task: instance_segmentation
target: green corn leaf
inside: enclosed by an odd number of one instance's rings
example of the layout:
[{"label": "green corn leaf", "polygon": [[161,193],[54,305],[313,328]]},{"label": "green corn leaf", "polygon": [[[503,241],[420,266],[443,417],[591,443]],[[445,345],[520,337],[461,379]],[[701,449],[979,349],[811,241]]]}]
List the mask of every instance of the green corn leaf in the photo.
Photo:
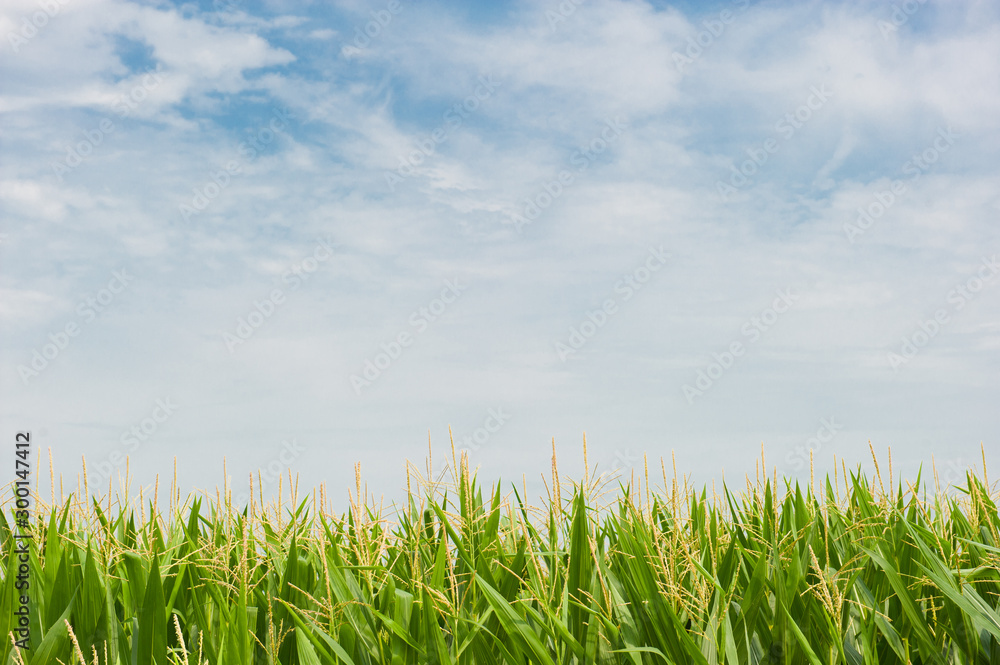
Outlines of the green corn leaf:
[{"label": "green corn leaf", "polygon": [[138,645],[137,650],[139,662],[160,665],[167,665],[166,640],[167,621],[165,603],[157,558],[153,556],[152,561],[152,566],[146,582],[145,595],[139,617],[139,630],[137,638]]}]

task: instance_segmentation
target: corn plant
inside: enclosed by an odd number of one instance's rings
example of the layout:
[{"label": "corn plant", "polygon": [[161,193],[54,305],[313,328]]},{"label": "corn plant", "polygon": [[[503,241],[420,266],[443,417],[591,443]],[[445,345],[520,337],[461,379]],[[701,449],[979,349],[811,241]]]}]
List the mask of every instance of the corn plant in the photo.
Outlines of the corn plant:
[{"label": "corn plant", "polygon": [[[614,479],[589,473],[579,483],[560,481],[555,458],[542,506],[529,505],[524,487],[483,486],[464,460],[453,460],[449,482],[435,482],[408,469],[408,495],[402,505],[383,508],[358,485],[344,514],[332,512],[325,490],[301,498],[296,491],[234,507],[230,490],[181,498],[172,486],[166,512],[152,499],[129,499],[129,487],[98,497],[85,488],[55,501],[36,496],[35,520],[30,524],[30,646],[22,650],[9,638],[0,648],[0,662],[27,665],[81,664],[98,665],[570,664],[874,663],[1000,664],[1000,515],[986,473],[967,472],[965,483],[950,493],[936,486],[929,496],[920,476],[906,485],[846,469],[809,486],[763,477],[736,492],[723,486],[721,495],[664,477],[658,491],[647,477]],[[0,514],[0,545],[7,556],[0,583],[0,628],[10,636],[19,595],[15,534],[22,530]]]}]

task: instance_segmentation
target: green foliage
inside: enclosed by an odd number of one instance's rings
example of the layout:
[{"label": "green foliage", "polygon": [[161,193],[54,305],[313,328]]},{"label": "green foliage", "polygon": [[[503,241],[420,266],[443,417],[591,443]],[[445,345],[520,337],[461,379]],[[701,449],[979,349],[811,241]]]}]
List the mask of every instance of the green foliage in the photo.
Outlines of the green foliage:
[{"label": "green foliage", "polygon": [[[119,665],[543,664],[626,663],[631,665],[745,663],[941,664],[1000,665],[1000,515],[985,480],[970,473],[956,495],[884,489],[859,473],[825,482],[822,497],[786,482],[783,493],[769,479],[749,484],[741,495],[682,494],[674,485],[660,493],[626,483],[609,495],[590,477],[564,494],[554,473],[551,498],[541,509],[528,506],[515,488],[506,498],[496,486],[488,495],[464,466],[449,486],[423,482],[402,507],[387,514],[355,496],[346,515],[330,515],[315,500],[233,508],[226,500],[195,497],[161,515],[153,504],[97,503],[67,502],[44,509],[33,526],[30,560],[32,649],[16,654],[10,638],[0,645],[0,663]],[[0,624],[10,630],[18,564],[11,522],[0,514],[0,544],[6,555],[0,571]]]}]

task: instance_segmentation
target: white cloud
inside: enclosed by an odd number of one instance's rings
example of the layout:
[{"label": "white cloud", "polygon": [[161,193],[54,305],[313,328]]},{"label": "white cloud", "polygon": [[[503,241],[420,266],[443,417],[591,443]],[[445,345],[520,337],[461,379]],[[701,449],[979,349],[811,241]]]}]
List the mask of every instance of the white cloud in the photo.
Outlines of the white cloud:
[{"label": "white cloud", "polygon": [[[963,385],[989,392],[989,355],[996,347],[996,290],[984,290],[902,373],[892,373],[884,355],[914,323],[944,305],[948,290],[998,244],[996,193],[998,19],[978,6],[950,5],[884,40],[877,27],[880,10],[853,5],[751,5],[682,74],[673,60],[706,19],[631,1],[593,0],[549,31],[543,8],[521,4],[488,25],[411,4],[368,47],[347,55],[337,37],[351,34],[368,10],[356,4],[342,17],[274,5],[272,15],[197,13],[109,0],[79,1],[3,63],[1,198],[6,218],[0,275],[4,319],[17,323],[3,339],[4,422],[50,422],[57,458],[103,448],[157,397],[169,394],[184,404],[159,443],[166,448],[230,458],[294,436],[307,441],[310,483],[329,460],[382,460],[376,480],[390,490],[401,472],[382,458],[422,457],[428,427],[441,442],[448,422],[474,422],[487,407],[508,406],[515,418],[495,443],[492,472],[508,478],[533,470],[535,448],[553,435],[572,446],[586,428],[593,455],[610,459],[622,445],[659,455],[671,447],[708,452],[683,460],[699,479],[713,477],[721,454],[736,461],[758,432],[797,442],[833,411],[848,424],[843,449],[888,431],[898,443],[914,442],[913,461],[943,444],[929,434],[945,411],[955,426],[948,441],[976,442],[1000,434]],[[136,272],[136,283],[26,387],[16,368],[122,265]],[[687,405],[680,388],[744,333],[742,327],[789,287],[802,297],[695,406]],[[948,124],[962,134],[853,245],[843,229],[856,218]],[[501,83],[393,192],[384,179],[488,74]],[[116,113],[115,100],[144,84],[115,51],[121,35],[148,46],[164,77],[125,118]],[[608,297],[621,307],[571,362],[561,363],[553,347]],[[416,339],[360,399],[347,378],[402,331]],[[221,338],[277,288],[287,301],[232,355]],[[564,170],[574,179],[520,236],[505,222]],[[715,186],[769,138],[780,146],[728,203]],[[621,280],[635,271],[649,246],[663,244],[673,256],[668,268],[626,300]],[[469,282],[467,291],[419,335],[410,318],[456,276]],[[190,221],[177,210],[234,158],[242,167]],[[60,182],[52,167],[104,119],[116,125]],[[580,170],[573,160],[617,113],[628,117],[628,130]],[[820,84],[834,93],[790,138],[776,132],[776,122],[801,107]],[[296,280],[282,278],[328,234],[339,244],[335,258]],[[238,147],[266,127],[272,109],[283,107],[294,117],[250,160]],[[9,3],[0,15],[8,29],[35,5]],[[212,464],[190,482],[214,484],[221,464]],[[153,452],[133,464],[140,473],[155,471]],[[934,388],[939,379],[957,387],[944,397]]]},{"label": "white cloud", "polygon": [[[65,10],[51,19],[3,68],[10,81],[2,99],[2,110],[28,111],[40,106],[51,108],[88,107],[109,111],[113,100],[140,84],[144,72],[137,72],[118,82],[107,81],[109,72],[122,72],[121,62],[115,52],[114,37],[123,36],[142,42],[152,50],[151,57],[162,66],[162,75],[167,80],[159,92],[154,91],[146,105],[167,106],[210,91],[214,94],[234,94],[255,87],[243,74],[248,70],[287,64],[294,59],[288,51],[271,47],[262,37],[213,26],[196,17],[185,18],[178,11],[157,9],[118,0],[94,0],[88,3],[67,2]],[[19,13],[16,7],[6,7],[5,18],[12,22]]]}]

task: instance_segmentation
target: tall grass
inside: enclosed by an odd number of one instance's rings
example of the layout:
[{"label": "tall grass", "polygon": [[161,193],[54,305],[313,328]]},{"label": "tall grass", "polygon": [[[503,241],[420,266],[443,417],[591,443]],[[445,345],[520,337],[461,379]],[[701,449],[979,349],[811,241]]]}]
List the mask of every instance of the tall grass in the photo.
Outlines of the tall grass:
[{"label": "tall grass", "polygon": [[[58,501],[39,498],[30,559],[32,649],[0,646],[1,662],[46,665],[58,663],[165,665],[500,663],[564,664],[579,663],[1000,663],[1000,516],[985,473],[969,473],[956,494],[926,490],[919,475],[912,484],[842,469],[815,489],[767,477],[748,480],[740,490],[694,491],[661,466],[662,488],[646,469],[635,478],[612,482],[589,473],[579,483],[560,478],[554,457],[548,497],[539,508],[527,505],[524,488],[484,487],[460,459],[449,483],[433,482],[410,467],[406,504],[387,510],[371,499],[359,479],[346,514],[331,514],[323,489],[304,497],[284,487],[277,501],[232,506],[230,490],[181,498],[173,486],[165,511],[154,499],[128,500],[128,490],[99,498],[77,493]],[[0,520],[0,541],[6,555],[0,600],[0,630],[9,635],[17,596],[12,526],[7,516]]]}]

